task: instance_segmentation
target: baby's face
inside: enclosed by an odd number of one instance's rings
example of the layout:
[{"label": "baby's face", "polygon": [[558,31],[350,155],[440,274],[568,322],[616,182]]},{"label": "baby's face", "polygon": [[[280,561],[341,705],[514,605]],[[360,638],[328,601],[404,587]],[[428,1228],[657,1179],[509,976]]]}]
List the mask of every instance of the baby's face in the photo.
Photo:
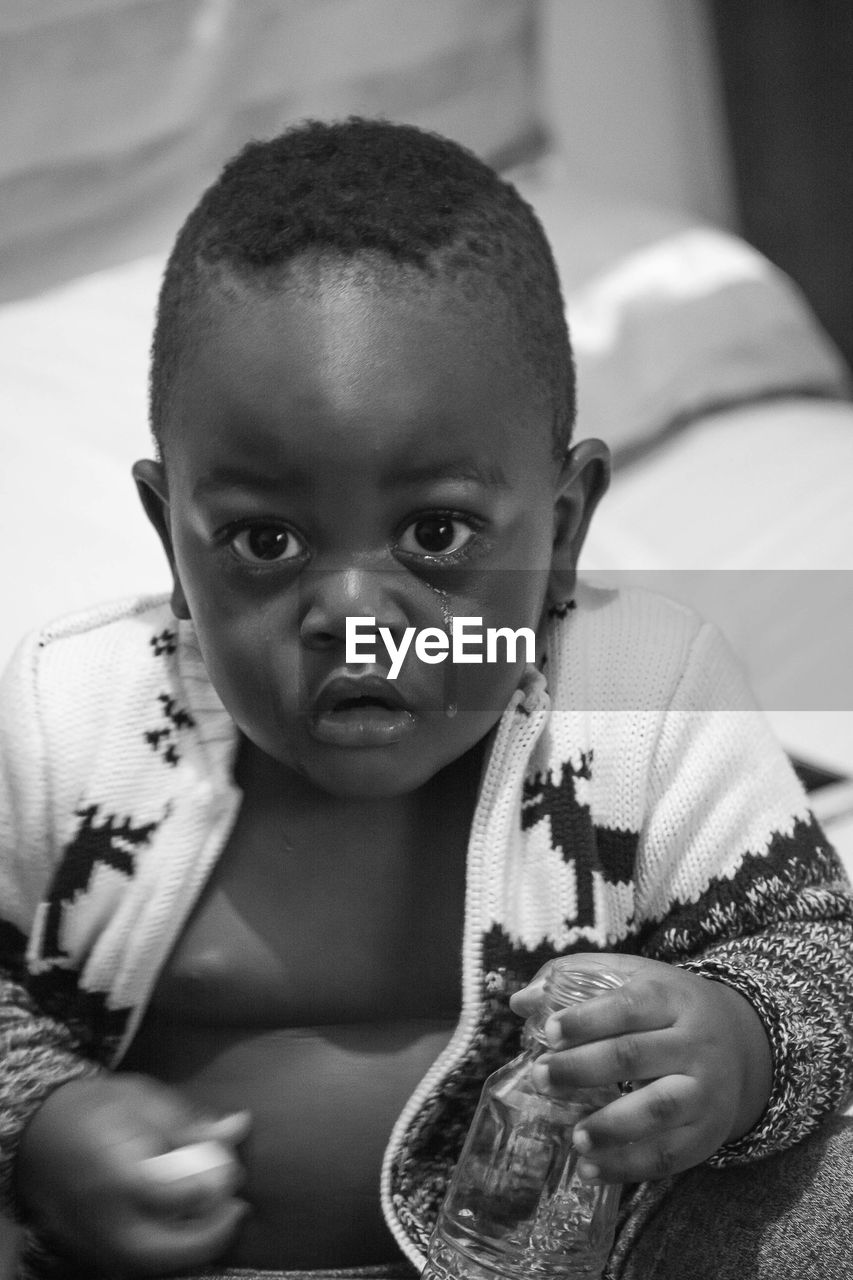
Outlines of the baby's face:
[{"label": "baby's face", "polygon": [[477,743],[498,720],[526,664],[523,644],[510,662],[501,644],[497,663],[427,663],[410,650],[396,679],[387,679],[391,659],[377,636],[374,662],[346,662],[346,619],[372,617],[399,642],[406,627],[448,629],[454,617],[482,618],[482,627],[540,628],[554,540],[554,501],[558,471],[552,457],[550,412],[530,388],[499,320],[450,306],[442,288],[382,291],[337,275],[326,275],[319,288],[214,303],[213,319],[198,352],[183,366],[166,438],[169,515],[178,612],[192,617],[211,682],[242,732],[265,753],[328,792],[340,795],[395,795],[414,790]]}]

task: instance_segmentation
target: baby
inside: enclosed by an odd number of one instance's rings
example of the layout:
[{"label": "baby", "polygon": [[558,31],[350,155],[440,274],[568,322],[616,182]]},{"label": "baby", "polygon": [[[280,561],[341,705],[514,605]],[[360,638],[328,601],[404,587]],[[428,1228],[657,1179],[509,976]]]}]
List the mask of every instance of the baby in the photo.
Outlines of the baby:
[{"label": "baby", "polygon": [[[0,770],[0,934],[3,961],[0,1132],[7,1201],[54,1257],[50,1274],[159,1276],[199,1268],[417,1268],[485,1075],[517,1051],[519,1017],[537,1003],[536,971],[557,953],[619,972],[623,987],[551,1020],[551,1051],[537,1071],[543,1091],[629,1079],[642,1083],[577,1127],[582,1176],[639,1185],[697,1167],[721,1171],[793,1146],[842,1102],[852,1082],[853,926],[844,878],[779,747],[774,743],[717,634],[680,607],[645,593],[596,590],[576,582],[577,557],[609,473],[601,441],[570,442],[576,401],[572,359],[554,262],[536,217],[514,189],[459,146],[408,126],[353,120],[308,124],[244,149],[203,197],[179,234],[162,285],[152,356],[151,419],[158,457],[135,465],[136,486],[171,566],[172,595],[97,608],[24,641],[3,680]],[[643,1189],[625,1193],[626,1221],[636,1222]]]}]

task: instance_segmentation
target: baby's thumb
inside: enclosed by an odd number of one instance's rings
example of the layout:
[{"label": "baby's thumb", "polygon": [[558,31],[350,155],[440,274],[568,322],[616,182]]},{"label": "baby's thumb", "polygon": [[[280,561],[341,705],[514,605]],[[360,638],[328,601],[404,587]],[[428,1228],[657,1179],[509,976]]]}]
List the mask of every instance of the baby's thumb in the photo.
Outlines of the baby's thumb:
[{"label": "baby's thumb", "polygon": [[245,1140],[251,1130],[252,1118],[248,1111],[242,1110],[216,1118],[212,1117],[196,1117],[182,1129],[182,1141],[186,1143],[198,1143],[209,1142],[220,1143],[235,1147]]},{"label": "baby's thumb", "polygon": [[537,973],[527,986],[513,993],[510,997],[509,1004],[514,1013],[522,1017],[528,1017],[537,1011],[541,1004],[547,972],[547,966]]},{"label": "baby's thumb", "polygon": [[587,953],[583,952],[559,957],[546,962],[526,987],[510,996],[510,1007],[520,1017],[529,1017],[540,1009],[547,979],[555,969],[568,973],[574,972],[593,977],[597,974],[607,974],[625,981],[636,966],[635,958],[613,953]]},{"label": "baby's thumb", "polygon": [[243,1179],[243,1173],[231,1146],[215,1140],[204,1140],[172,1149],[164,1153],[144,1159],[140,1164],[137,1192],[151,1212],[199,1216],[208,1213],[231,1197]]},{"label": "baby's thumb", "polygon": [[251,1115],[244,1110],[216,1118],[197,1115],[183,1125],[173,1139],[177,1143],[172,1149],[143,1160],[140,1170],[142,1176],[141,1193],[153,1200],[193,1203],[195,1213],[205,1211],[212,1204],[232,1194],[243,1178],[242,1168],[235,1149],[247,1136],[251,1127]]}]

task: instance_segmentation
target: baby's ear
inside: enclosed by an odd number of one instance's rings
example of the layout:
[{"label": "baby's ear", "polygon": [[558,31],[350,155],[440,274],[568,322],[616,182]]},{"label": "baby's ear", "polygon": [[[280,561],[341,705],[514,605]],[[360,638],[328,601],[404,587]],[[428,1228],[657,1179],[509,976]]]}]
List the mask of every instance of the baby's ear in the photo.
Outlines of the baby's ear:
[{"label": "baby's ear", "polygon": [[190,619],[190,613],[177,569],[171,533],[170,510],[167,479],[162,463],[151,460],[140,460],[133,465],[132,472],[139,496],[147,516],[157,532],[168,560],[173,582],[171,605],[174,615],[181,619]]},{"label": "baby's ear", "polygon": [[605,443],[597,439],[586,439],[572,448],[565,459],[557,485],[557,494],[554,505],[554,539],[547,599],[551,606],[570,600],[574,591],[577,563],[592,516],[609,483],[610,473],[610,453]]}]

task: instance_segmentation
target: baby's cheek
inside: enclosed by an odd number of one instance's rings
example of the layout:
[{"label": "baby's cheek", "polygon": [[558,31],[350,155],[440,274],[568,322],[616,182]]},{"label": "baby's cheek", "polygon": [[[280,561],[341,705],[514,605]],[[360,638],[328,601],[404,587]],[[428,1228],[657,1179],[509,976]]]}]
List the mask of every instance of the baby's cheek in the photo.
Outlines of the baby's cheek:
[{"label": "baby's cheek", "polygon": [[256,723],[262,724],[275,719],[282,691],[295,701],[297,688],[296,681],[282,679],[275,669],[271,670],[268,656],[251,631],[240,619],[220,618],[206,625],[197,621],[196,629],[205,666],[212,685],[226,709],[241,727]]},{"label": "baby's cheek", "polygon": [[465,665],[447,662],[443,692],[446,711],[449,721],[458,714],[475,718],[481,727],[481,737],[495,724],[503,712],[512,694],[518,687],[525,663],[509,663],[499,655],[497,661],[487,661],[484,653],[477,664]]}]

